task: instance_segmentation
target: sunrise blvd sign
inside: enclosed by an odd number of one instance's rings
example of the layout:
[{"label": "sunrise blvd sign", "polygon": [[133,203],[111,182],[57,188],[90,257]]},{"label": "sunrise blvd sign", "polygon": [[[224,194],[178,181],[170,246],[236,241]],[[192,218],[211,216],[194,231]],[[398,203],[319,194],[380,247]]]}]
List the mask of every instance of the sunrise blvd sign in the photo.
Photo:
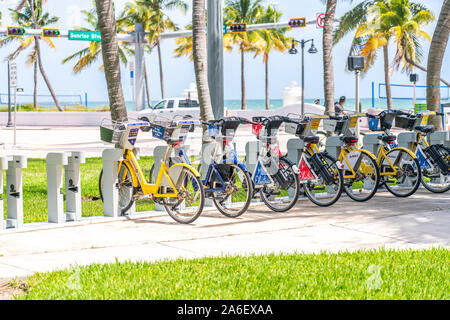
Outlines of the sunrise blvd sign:
[{"label": "sunrise blvd sign", "polygon": [[69,40],[88,41],[101,41],[101,34],[100,32],[86,31],[73,30],[69,30]]}]

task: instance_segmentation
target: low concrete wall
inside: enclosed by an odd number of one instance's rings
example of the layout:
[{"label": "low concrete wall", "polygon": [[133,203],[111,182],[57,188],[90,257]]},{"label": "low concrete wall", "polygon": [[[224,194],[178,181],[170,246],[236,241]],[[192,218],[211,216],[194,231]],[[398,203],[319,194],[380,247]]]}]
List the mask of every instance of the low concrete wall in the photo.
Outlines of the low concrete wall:
[{"label": "low concrete wall", "polygon": [[[98,126],[104,118],[110,119],[110,112],[17,112],[16,118],[17,126]],[[8,119],[8,112],[0,112],[0,126],[6,126]],[[129,118],[137,118],[137,112],[128,112]],[[11,120],[14,121],[14,112],[11,115]]]}]

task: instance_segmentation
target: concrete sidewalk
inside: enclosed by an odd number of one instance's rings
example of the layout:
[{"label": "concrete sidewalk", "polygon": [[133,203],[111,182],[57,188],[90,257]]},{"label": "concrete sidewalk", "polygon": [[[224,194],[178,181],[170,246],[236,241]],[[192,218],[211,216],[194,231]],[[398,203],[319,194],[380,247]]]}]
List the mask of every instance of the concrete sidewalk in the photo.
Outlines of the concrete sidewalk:
[{"label": "concrete sidewalk", "polygon": [[90,220],[89,223],[67,224],[63,227],[53,225],[48,227],[20,231],[8,230],[0,232],[0,280],[26,276],[39,271],[49,271],[68,267],[74,264],[83,265],[127,260],[141,260],[152,261],[164,259],[189,258],[227,254],[253,254],[277,252],[312,252],[366,249],[382,247],[391,248],[421,248],[433,246],[450,246],[450,194],[432,194],[421,189],[416,195],[406,199],[396,198],[385,192],[380,193],[367,203],[356,203],[345,197],[332,207],[320,208],[307,201],[301,201],[288,213],[274,213],[262,206],[254,206],[240,218],[230,219],[213,212],[205,212],[193,225],[179,225],[166,215],[154,214],[144,217]]}]

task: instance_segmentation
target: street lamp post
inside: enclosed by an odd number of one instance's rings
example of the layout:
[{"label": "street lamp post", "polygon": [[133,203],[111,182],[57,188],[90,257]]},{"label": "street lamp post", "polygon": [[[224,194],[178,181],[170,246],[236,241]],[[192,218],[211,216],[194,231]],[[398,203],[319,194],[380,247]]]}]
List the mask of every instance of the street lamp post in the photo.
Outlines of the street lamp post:
[{"label": "street lamp post", "polygon": [[10,91],[11,93],[10,72],[10,62],[8,59],[8,119],[6,127],[12,127],[13,125],[11,119],[11,96]]},{"label": "street lamp post", "polygon": [[304,116],[304,90],[305,86],[304,75],[304,50],[306,43],[311,42],[311,46],[309,50],[308,48],[308,53],[312,54],[316,54],[318,51],[316,47],[314,45],[314,40],[312,39],[299,41],[294,39],[293,41],[292,39],[292,47],[289,51],[289,54],[293,54],[293,55],[298,53],[298,51],[295,46],[296,42],[297,43],[301,45],[302,53],[302,94],[301,111],[301,115]]}]

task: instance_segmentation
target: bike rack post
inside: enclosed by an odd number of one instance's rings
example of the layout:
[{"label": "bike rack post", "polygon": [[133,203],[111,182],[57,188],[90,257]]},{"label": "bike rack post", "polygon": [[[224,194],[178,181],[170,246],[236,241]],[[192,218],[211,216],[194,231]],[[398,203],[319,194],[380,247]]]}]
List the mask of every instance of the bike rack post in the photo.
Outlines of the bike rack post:
[{"label": "bike rack post", "polygon": [[398,134],[398,139],[397,137],[398,145],[401,147],[403,147],[409,150],[413,149],[412,148],[412,145],[415,141],[416,143],[416,133],[411,131],[407,131],[409,132],[402,132]]},{"label": "bike rack post", "polygon": [[430,145],[441,144],[446,145],[444,146],[450,147],[450,131],[439,131],[432,133],[430,136]]},{"label": "bike rack post", "polygon": [[382,141],[378,139],[378,138],[380,134],[366,134],[363,139],[363,149],[364,149],[370,152],[376,156],[378,155],[379,149],[382,144]]},{"label": "bike rack post", "polygon": [[0,160],[0,230],[2,230],[6,229],[6,222],[4,219],[4,214],[3,195],[3,171],[8,169],[8,161],[7,157],[1,155]]},{"label": "bike rack post", "polygon": [[121,215],[120,209],[118,203],[119,199],[118,188],[118,162],[123,154],[123,150],[115,148],[116,149],[105,149],[102,154],[103,164],[103,194],[104,216],[111,217],[117,217]]},{"label": "bike rack post", "polygon": [[73,151],[68,158],[68,162],[65,168],[65,182],[66,204],[66,221],[80,221],[82,214],[81,184],[80,173],[80,164],[85,163],[85,152],[79,152]]},{"label": "bike rack post", "polygon": [[[201,152],[201,167],[200,174],[202,178],[206,177],[212,156],[216,146],[217,142],[213,141],[214,142],[207,143],[202,145]],[[207,197],[205,200],[205,207],[214,207],[214,205],[213,200]]]},{"label": "bike rack post", "polygon": [[248,141],[245,147],[246,157],[246,162],[245,164],[249,171],[250,175],[252,175],[254,171],[257,164],[259,151],[260,149],[260,141]]},{"label": "bike rack post", "polygon": [[343,147],[343,142],[340,138],[340,136],[331,136],[327,138],[326,143],[326,150],[330,155],[336,159],[339,159],[342,145]]},{"label": "bike rack post", "polygon": [[6,228],[21,228],[23,225],[23,203],[22,170],[27,167],[27,156],[13,156],[12,159],[8,163],[8,167],[6,175],[7,183],[7,213]]},{"label": "bike rack post", "polygon": [[[292,138],[294,139],[289,139],[287,143],[287,158],[296,165],[298,166],[299,163],[301,158],[304,147],[304,141],[298,138]],[[289,190],[289,198],[293,198],[293,190]]]},{"label": "bike rack post", "polygon": [[67,165],[68,161],[67,154],[65,153],[48,153],[46,158],[47,172],[47,188],[48,210],[48,223],[61,223],[65,222],[64,211],[64,197],[61,191],[63,180],[62,172],[63,170],[63,165]]}]

